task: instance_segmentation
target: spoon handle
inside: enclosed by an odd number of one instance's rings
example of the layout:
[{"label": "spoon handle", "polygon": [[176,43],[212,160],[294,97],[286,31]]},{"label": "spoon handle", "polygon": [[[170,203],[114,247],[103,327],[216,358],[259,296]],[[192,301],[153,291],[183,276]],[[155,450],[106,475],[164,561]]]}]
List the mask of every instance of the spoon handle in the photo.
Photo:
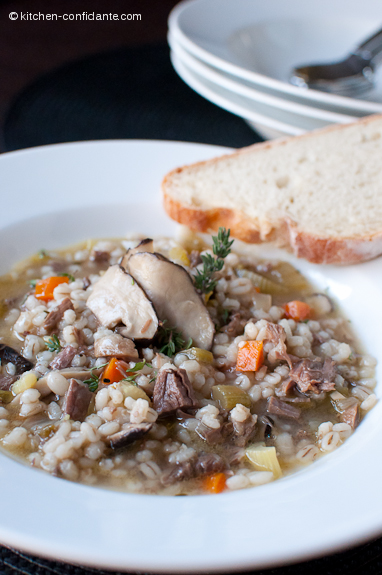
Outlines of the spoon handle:
[{"label": "spoon handle", "polygon": [[378,55],[382,52],[382,29],[380,29],[370,37],[360,44],[355,50],[352,54],[358,55],[362,57],[366,60],[372,60]]}]

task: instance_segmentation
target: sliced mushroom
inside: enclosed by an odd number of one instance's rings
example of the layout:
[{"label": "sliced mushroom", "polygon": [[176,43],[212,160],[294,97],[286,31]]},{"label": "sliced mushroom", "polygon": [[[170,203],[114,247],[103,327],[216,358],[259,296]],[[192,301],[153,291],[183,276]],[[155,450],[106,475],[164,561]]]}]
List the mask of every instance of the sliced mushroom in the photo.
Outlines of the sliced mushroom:
[{"label": "sliced mushroom", "polygon": [[118,265],[112,265],[95,285],[92,293],[87,301],[87,305],[104,327],[112,328],[121,322],[127,327],[126,336],[132,339],[152,339],[156,334],[158,327],[158,319],[153,306],[144,292],[131,275]]},{"label": "sliced mushroom", "polygon": [[124,269],[126,269],[128,261],[129,261],[130,257],[136,253],[140,253],[145,252],[153,253],[154,251],[153,245],[153,241],[151,238],[147,238],[143,240],[134,248],[130,248],[123,257],[120,264]]},{"label": "sliced mushroom", "polygon": [[20,375],[24,372],[29,370],[33,368],[33,363],[21,355],[21,354],[11,347],[4,344],[0,344],[0,361],[2,365],[9,363],[15,364],[16,370],[15,375]]},{"label": "sliced mushroom", "polygon": [[95,358],[111,356],[131,360],[135,360],[139,357],[133,341],[116,333],[116,334],[107,335],[100,338],[94,343],[94,348]]},{"label": "sliced mushroom", "polygon": [[152,429],[153,425],[152,423],[146,423],[134,424],[131,423],[123,425],[122,430],[108,437],[109,443],[111,448],[116,449],[130,444],[139,439],[148,433]]},{"label": "sliced mushroom", "polygon": [[143,289],[154,306],[160,319],[167,321],[167,325],[178,329],[186,341],[191,338],[195,346],[204,349],[211,349],[215,328],[207,309],[195,289],[192,280],[184,268],[170,261],[162,255],[155,253],[139,253],[132,254],[127,263],[127,269]]},{"label": "sliced mushroom", "polygon": [[[92,370],[79,367],[69,367],[61,369],[53,371],[60,374],[67,379],[74,379],[82,381],[89,379],[93,375],[99,376],[101,373],[103,368],[92,369]],[[47,383],[47,377],[50,371],[42,377],[36,382],[35,387],[41,393],[42,397],[45,397],[51,393],[51,390]]]}]

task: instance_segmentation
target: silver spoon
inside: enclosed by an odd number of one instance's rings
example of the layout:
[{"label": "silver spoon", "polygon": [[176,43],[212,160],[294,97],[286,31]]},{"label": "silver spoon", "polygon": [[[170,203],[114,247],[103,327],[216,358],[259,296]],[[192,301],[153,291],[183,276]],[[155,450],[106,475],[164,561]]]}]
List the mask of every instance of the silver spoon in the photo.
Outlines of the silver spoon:
[{"label": "silver spoon", "polygon": [[305,65],[294,68],[290,78],[291,83],[299,87],[310,88],[338,94],[345,96],[358,96],[372,89],[374,85],[374,75],[375,69],[382,57],[382,28],[380,30],[367,39],[349,54],[347,58],[340,62],[327,64]]}]

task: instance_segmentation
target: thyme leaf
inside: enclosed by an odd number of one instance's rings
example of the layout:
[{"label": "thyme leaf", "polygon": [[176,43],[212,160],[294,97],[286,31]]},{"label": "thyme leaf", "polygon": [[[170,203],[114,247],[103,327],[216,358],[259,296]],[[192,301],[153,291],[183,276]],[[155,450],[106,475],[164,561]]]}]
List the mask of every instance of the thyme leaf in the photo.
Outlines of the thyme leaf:
[{"label": "thyme leaf", "polygon": [[61,349],[61,345],[58,336],[55,334],[50,337],[45,339],[45,344],[49,351],[51,352],[55,352],[55,351],[59,352]]},{"label": "thyme leaf", "polygon": [[140,371],[142,370],[144,366],[148,366],[150,369],[153,366],[144,360],[142,362],[138,362],[133,368],[128,368],[126,377],[122,379],[122,380],[137,386],[137,384],[135,380],[138,375],[140,375]]},{"label": "thyme leaf", "polygon": [[66,272],[61,273],[57,274],[61,277],[67,277],[69,280],[69,282],[74,282],[75,280],[74,276]]},{"label": "thyme leaf", "polygon": [[84,383],[88,385],[89,389],[91,392],[95,392],[98,388],[99,384],[99,377],[94,374],[92,374],[90,378],[86,380],[84,380]]}]

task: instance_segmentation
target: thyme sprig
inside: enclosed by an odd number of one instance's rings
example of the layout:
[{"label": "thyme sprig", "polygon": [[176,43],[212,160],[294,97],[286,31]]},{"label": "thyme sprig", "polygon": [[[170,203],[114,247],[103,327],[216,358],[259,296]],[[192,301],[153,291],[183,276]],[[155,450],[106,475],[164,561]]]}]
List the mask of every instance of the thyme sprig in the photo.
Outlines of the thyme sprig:
[{"label": "thyme sprig", "polygon": [[96,376],[98,375],[92,373],[90,378],[85,380],[84,379],[84,383],[88,385],[90,391],[93,392],[97,391],[99,384],[99,376]]},{"label": "thyme sprig", "polygon": [[59,273],[58,276],[61,277],[67,277],[69,280],[69,282],[74,282],[75,280],[74,276],[73,275],[66,272],[62,272],[64,273]]},{"label": "thyme sprig", "polygon": [[160,348],[160,352],[163,353],[169,357],[173,357],[176,353],[184,349],[189,349],[192,345],[192,340],[190,337],[187,344],[180,331],[173,327],[166,327],[166,319],[161,323],[159,331],[158,340]]},{"label": "thyme sprig", "polygon": [[230,240],[230,230],[220,226],[217,236],[212,236],[213,244],[213,253],[216,257],[215,258],[210,254],[201,255],[203,266],[203,270],[198,270],[194,278],[195,287],[202,293],[208,294],[214,290],[217,284],[217,281],[214,277],[215,272],[221,271],[224,265],[224,260],[231,251],[231,247],[234,240]]},{"label": "thyme sprig", "polygon": [[108,365],[108,363],[103,364],[98,366],[95,366],[89,370],[91,374],[90,378],[85,380],[84,381],[83,383],[87,384],[89,388],[90,391],[93,392],[97,391],[99,384],[100,377],[93,373],[94,370],[102,369]]},{"label": "thyme sprig", "polygon": [[140,375],[140,373],[139,373],[143,368],[145,366],[152,368],[152,365],[147,362],[144,359],[142,362],[138,362],[133,368],[129,368],[127,372],[129,374],[121,381],[125,381],[130,383],[134,385],[138,385],[137,384],[135,380],[138,375]]},{"label": "thyme sprig", "polygon": [[50,352],[57,352],[61,351],[61,346],[60,341],[57,335],[55,334],[50,337],[45,339],[44,337],[46,347],[47,347]]}]

